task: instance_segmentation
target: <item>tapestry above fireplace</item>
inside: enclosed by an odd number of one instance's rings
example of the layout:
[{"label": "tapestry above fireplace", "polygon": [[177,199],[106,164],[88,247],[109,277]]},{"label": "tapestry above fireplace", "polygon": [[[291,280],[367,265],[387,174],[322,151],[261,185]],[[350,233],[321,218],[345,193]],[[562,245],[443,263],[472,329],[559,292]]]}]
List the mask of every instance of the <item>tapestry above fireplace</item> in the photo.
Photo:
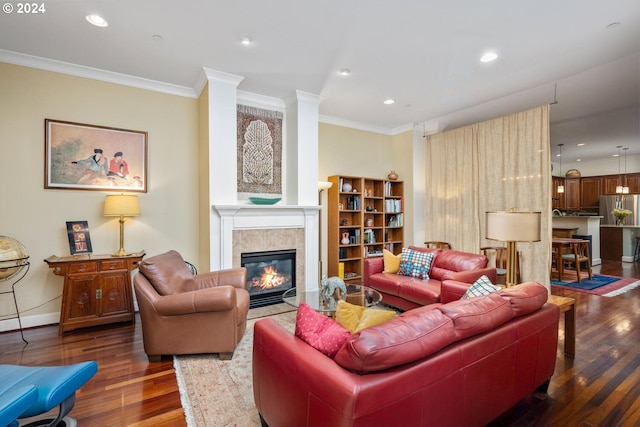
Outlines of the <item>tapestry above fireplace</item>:
[{"label": "tapestry above fireplace", "polygon": [[282,128],[283,114],[279,112],[241,105],[237,105],[237,190],[239,199],[245,199],[250,195],[282,196]]}]

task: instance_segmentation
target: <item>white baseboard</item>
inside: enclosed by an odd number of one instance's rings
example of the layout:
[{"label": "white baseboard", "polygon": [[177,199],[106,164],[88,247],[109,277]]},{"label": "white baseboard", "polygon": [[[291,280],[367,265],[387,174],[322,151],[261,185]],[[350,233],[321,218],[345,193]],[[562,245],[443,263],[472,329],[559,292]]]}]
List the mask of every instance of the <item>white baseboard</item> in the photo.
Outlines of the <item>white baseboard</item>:
[{"label": "white baseboard", "polygon": [[4,332],[18,330],[20,329],[20,324],[21,323],[23,329],[40,326],[44,326],[59,323],[60,313],[56,312],[57,313],[50,313],[37,315],[25,316],[20,316],[20,323],[17,318],[8,319],[0,321],[0,332]]},{"label": "white baseboard", "polygon": [[[20,321],[23,329],[41,326],[45,326],[55,324],[59,324],[60,318],[60,313],[56,312],[57,313],[51,313],[28,316],[21,316]],[[20,329],[20,325],[17,318],[10,318],[12,319],[0,320],[0,332],[16,331]],[[134,300],[134,312],[138,312],[138,304]]]}]

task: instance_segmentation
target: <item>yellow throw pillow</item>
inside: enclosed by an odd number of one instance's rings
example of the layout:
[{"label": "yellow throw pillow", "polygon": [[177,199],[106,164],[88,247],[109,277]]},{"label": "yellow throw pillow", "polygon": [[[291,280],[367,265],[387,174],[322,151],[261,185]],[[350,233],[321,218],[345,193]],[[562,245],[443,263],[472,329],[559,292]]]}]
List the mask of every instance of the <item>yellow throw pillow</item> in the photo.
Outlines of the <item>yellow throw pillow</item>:
[{"label": "yellow throw pillow", "polygon": [[335,321],[346,329],[353,333],[368,327],[370,327],[394,318],[396,315],[395,311],[368,308],[348,303],[342,300],[339,300],[337,305]]},{"label": "yellow throw pillow", "polygon": [[399,270],[401,259],[401,254],[395,255],[391,252],[385,249],[383,249],[384,268],[383,272],[388,273],[395,273]]}]

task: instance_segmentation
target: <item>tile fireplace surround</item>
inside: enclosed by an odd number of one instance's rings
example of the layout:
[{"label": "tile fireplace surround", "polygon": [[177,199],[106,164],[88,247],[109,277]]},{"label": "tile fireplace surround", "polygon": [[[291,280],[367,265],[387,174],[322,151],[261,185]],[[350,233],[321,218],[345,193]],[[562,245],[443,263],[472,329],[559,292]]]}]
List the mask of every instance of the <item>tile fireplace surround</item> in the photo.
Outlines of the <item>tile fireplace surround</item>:
[{"label": "tile fireplace surround", "polygon": [[271,206],[249,205],[213,205],[214,210],[220,217],[220,262],[221,268],[240,267],[240,256],[242,252],[248,252],[287,249],[296,249],[296,284],[298,288],[317,289],[318,283],[318,234],[319,206],[275,205]]}]

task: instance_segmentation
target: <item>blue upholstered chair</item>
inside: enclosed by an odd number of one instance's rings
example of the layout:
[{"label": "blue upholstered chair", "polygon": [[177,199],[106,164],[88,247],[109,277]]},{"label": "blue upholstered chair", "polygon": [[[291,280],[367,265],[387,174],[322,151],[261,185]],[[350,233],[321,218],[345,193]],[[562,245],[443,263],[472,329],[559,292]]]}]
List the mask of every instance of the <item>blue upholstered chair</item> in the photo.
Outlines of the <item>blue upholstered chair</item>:
[{"label": "blue upholstered chair", "polygon": [[71,410],[75,403],[75,392],[95,375],[97,371],[97,363],[92,361],[63,366],[32,366],[0,365],[0,426],[18,426],[17,420],[41,415],[59,406],[59,413],[55,419],[41,419],[31,422],[26,426],[39,426],[43,425],[56,426]]}]

